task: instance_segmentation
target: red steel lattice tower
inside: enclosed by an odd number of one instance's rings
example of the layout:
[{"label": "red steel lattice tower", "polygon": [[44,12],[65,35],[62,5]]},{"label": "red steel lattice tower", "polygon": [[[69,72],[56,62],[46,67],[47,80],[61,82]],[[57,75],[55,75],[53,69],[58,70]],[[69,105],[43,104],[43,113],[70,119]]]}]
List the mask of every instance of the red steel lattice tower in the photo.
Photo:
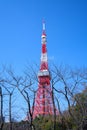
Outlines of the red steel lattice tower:
[{"label": "red steel lattice tower", "polygon": [[38,73],[38,89],[36,95],[34,109],[34,116],[33,116],[34,118],[40,115],[53,115],[54,111],[53,113],[53,106],[52,97],[52,93],[50,85],[50,75],[48,67],[48,59],[47,54],[46,41],[47,43],[46,39],[45,24],[43,21],[43,29],[41,39],[42,45],[41,56],[41,60],[40,69]]}]

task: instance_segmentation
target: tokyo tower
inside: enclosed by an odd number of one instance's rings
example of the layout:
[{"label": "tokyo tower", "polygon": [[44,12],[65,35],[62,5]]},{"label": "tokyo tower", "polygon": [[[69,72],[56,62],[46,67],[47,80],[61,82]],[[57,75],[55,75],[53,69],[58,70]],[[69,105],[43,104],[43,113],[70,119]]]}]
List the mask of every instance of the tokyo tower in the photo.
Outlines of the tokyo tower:
[{"label": "tokyo tower", "polygon": [[41,39],[42,45],[41,56],[41,60],[40,69],[38,73],[38,87],[35,100],[34,111],[33,116],[34,118],[39,116],[40,115],[44,115],[42,116],[49,115],[53,115],[54,113],[53,108],[52,95],[52,91],[50,85],[50,81],[51,77],[50,79],[50,74],[48,66],[48,62],[47,51],[46,44],[47,42],[46,37],[45,24],[43,21],[43,27]]}]

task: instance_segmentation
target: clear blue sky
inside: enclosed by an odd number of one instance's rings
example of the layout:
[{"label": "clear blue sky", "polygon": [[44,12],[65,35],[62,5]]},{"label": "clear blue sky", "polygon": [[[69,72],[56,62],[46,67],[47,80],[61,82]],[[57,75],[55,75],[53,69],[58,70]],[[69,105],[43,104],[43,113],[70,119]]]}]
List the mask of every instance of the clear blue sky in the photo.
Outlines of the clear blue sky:
[{"label": "clear blue sky", "polygon": [[16,70],[22,71],[22,70],[28,62],[32,64],[36,63],[40,64],[41,43],[42,22],[43,18],[45,19],[46,23],[47,41],[48,41],[47,45],[48,51],[49,60],[53,62],[55,62],[59,64],[61,63],[68,64],[71,66],[76,66],[78,67],[83,66],[87,66],[87,0],[0,0],[0,65],[4,64],[9,65],[9,64],[13,65]]}]

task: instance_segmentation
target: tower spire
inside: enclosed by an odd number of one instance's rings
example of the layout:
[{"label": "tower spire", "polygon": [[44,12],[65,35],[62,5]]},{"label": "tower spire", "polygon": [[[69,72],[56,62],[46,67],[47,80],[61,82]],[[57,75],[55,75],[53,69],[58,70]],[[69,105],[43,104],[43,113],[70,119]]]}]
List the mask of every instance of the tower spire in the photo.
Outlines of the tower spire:
[{"label": "tower spire", "polygon": [[45,31],[45,21],[43,21],[43,31]]},{"label": "tower spire", "polygon": [[46,31],[45,33],[46,28],[45,21],[43,19],[42,26],[43,26],[42,33],[44,35],[46,35]]},{"label": "tower spire", "polygon": [[52,91],[50,85],[50,75],[48,67],[48,61],[47,54],[46,41],[47,43],[46,39],[45,26],[45,22],[43,22],[42,34],[41,39],[42,45],[41,56],[41,60],[40,69],[38,73],[38,87],[35,100],[34,112],[34,116],[33,118],[37,117],[35,116],[44,115],[53,115],[54,113],[53,108],[52,95]]}]

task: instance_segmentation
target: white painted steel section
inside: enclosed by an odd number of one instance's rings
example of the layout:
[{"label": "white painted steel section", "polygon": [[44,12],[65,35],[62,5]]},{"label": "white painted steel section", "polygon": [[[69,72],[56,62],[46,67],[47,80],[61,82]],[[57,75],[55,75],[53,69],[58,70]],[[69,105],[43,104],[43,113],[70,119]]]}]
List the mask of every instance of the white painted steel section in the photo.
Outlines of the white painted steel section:
[{"label": "white painted steel section", "polygon": [[46,44],[46,38],[44,36],[42,39],[42,43],[41,41],[42,44]]},{"label": "white painted steel section", "polygon": [[38,72],[38,76],[49,76],[50,74],[48,70],[43,70]]},{"label": "white painted steel section", "polygon": [[45,30],[45,23],[43,21],[43,30]]},{"label": "white painted steel section", "polygon": [[48,61],[47,57],[47,53],[45,53],[43,54],[42,52],[41,57],[41,61],[43,62],[47,62]]}]

